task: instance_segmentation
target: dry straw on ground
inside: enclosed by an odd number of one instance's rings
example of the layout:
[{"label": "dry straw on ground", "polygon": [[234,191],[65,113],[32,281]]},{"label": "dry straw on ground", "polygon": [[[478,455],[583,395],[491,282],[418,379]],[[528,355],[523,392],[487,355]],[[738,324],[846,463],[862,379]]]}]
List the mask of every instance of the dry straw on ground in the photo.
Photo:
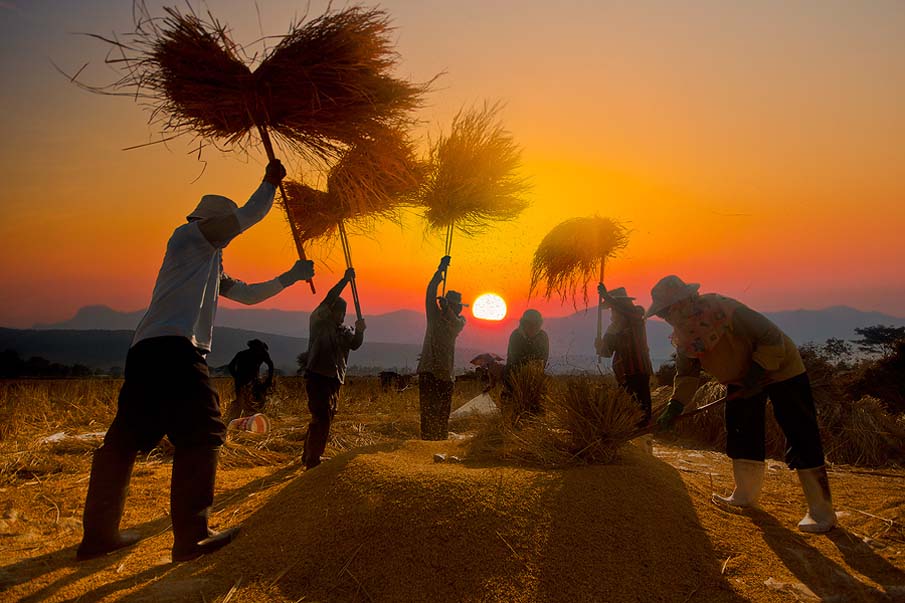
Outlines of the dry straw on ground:
[{"label": "dry straw on ground", "polygon": [[487,229],[491,222],[513,220],[528,206],[526,195],[530,189],[528,181],[520,173],[521,153],[512,136],[497,119],[501,106],[484,104],[482,108],[459,112],[454,118],[449,135],[441,135],[431,147],[425,180],[418,196],[420,204],[424,206],[424,215],[429,227],[438,230],[454,228],[467,235],[477,234]]},{"label": "dry straw on ground", "polygon": [[[606,464],[614,461],[642,418],[642,412],[632,397],[608,380],[591,376],[573,376],[554,382],[541,371],[528,369],[515,372],[512,377],[513,398],[504,407],[501,416],[488,419],[480,427],[472,443],[470,454],[480,460],[501,459],[549,468],[586,464]],[[525,412],[538,398],[543,400],[543,413]]]},{"label": "dry straw on ground", "polygon": [[102,87],[79,85],[94,92],[132,97],[151,110],[150,122],[167,138],[188,134],[229,146],[251,142],[257,128],[266,128],[297,152],[310,159],[335,158],[350,145],[387,126],[409,121],[409,113],[419,105],[428,85],[409,82],[391,75],[399,56],[393,51],[390,20],[385,11],[354,6],[338,11],[330,10],[306,22],[295,22],[275,46],[265,51],[256,68],[257,58],[231,39],[228,28],[211,15],[165,7],[166,16],[153,19],[142,2],[137,5],[135,31],[117,39],[94,35],[112,47],[106,61],[122,73],[121,79]]},{"label": "dry straw on ground", "polygon": [[580,291],[585,305],[589,304],[588,284],[598,278],[602,280],[605,261],[625,248],[628,242],[628,230],[623,224],[608,218],[593,216],[569,219],[555,226],[543,239],[534,253],[529,296],[543,284],[545,297],[549,299],[556,293],[564,303],[569,299],[575,307]]}]

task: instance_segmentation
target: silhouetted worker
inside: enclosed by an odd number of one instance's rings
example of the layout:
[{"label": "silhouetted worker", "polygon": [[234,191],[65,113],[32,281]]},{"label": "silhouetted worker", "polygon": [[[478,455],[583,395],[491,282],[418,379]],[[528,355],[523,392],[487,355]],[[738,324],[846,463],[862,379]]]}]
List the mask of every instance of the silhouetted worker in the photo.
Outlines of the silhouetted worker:
[{"label": "silhouetted worker", "polygon": [[[542,368],[546,367],[549,355],[549,341],[547,333],[542,329],[543,318],[540,312],[534,309],[526,309],[519,321],[519,326],[510,335],[501,396],[501,404],[505,405],[512,399],[512,379],[516,377],[520,369],[528,364],[535,363]],[[540,413],[542,409],[538,406],[521,409],[532,414]]]},{"label": "silhouetted worker", "polygon": [[699,284],[686,284],[678,276],[670,275],[660,280],[652,289],[652,304],[647,314],[662,317],[675,329],[671,339],[677,350],[677,369],[672,398],[657,423],[667,429],[692,401],[700,382],[699,376],[702,369],[727,386],[729,398],[725,407],[728,456],[732,459],[735,489],[728,497],[714,495],[714,500],[740,507],[756,505],[763,485],[765,465],[765,412],[767,397],[771,401],[773,413],[786,438],[786,461],[789,467],[796,470],[808,504],[808,512],[797,526],[804,532],[827,532],[836,522],[809,378],[796,344],[766,317],[733,299],[714,294],[698,295]]},{"label": "silhouetted worker", "polygon": [[612,368],[618,385],[636,399],[644,414],[642,425],[648,425],[651,419],[651,405],[650,378],[653,373],[647,340],[644,310],[642,306],[633,304],[634,297],[629,297],[625,289],[621,287],[609,292],[602,283],[598,285],[598,292],[602,300],[602,308],[611,310],[611,323],[603,337],[595,340],[595,347],[598,355],[612,359]]},{"label": "silhouetted worker", "polygon": [[[234,380],[235,398],[230,405],[224,419],[227,424],[238,417],[263,412],[266,401],[266,394],[273,382],[274,366],[266,343],[258,339],[253,339],[247,342],[247,349],[239,351],[233,358],[228,366],[228,371]],[[266,364],[268,370],[266,378],[262,381],[260,377],[260,369],[262,364]]]},{"label": "silhouetted worker", "polygon": [[330,291],[310,316],[309,340],[305,375],[309,409],[311,416],[303,450],[302,461],[308,470],[319,465],[328,440],[331,423],[337,409],[338,394],[345,379],[349,352],[360,348],[366,328],[365,320],[356,320],[354,331],[344,325],[347,304],[340,294],[355,276],[354,269],[348,268],[341,279]]},{"label": "silhouetted worker", "polygon": [[468,305],[462,303],[461,293],[451,290],[447,291],[445,297],[437,297],[438,287],[450,262],[450,256],[444,256],[427,287],[425,303],[426,307],[427,325],[417,371],[419,375],[419,393],[421,428],[421,439],[426,440],[447,440],[454,380],[454,360],[456,339],[465,326],[465,318],[461,316],[462,309]]},{"label": "silhouetted worker", "polygon": [[118,531],[136,452],[152,450],[166,434],[175,447],[171,483],[171,514],[174,537],[173,561],[185,561],[221,548],[235,538],[238,526],[218,533],[209,530],[208,519],[213,499],[218,454],[226,433],[219,405],[219,396],[211,383],[205,357],[211,348],[213,322],[219,295],[248,305],[261,302],[300,280],[310,279],[314,273],[312,261],[298,261],[289,271],[270,281],[249,285],[228,276],[222,269],[221,252],[232,239],[265,217],[272,205],[275,191],[286,172],[278,160],[267,165],[263,182],[241,209],[230,199],[217,195],[204,195],[197,207],[171,235],[148,309],[137,328],[125,364],[125,380],[119,395],[117,412],[101,446],[94,454],[83,518],[84,534],[76,555],[80,559],[92,558],[132,544],[139,539],[138,534]]}]

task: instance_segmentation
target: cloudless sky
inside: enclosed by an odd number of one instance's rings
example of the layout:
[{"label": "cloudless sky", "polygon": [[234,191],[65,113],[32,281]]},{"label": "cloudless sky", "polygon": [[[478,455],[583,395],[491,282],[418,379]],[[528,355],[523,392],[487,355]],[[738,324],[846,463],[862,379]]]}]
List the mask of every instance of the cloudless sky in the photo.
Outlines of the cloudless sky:
[{"label": "cloudless sky", "polygon": [[[449,284],[470,299],[485,291],[500,292],[515,315],[525,309],[532,253],[549,228],[564,219],[596,213],[626,221],[633,230],[627,251],[607,265],[607,284],[625,287],[646,306],[651,285],[670,272],[765,311],[845,305],[905,316],[905,81],[905,3],[897,1],[633,2],[495,0],[431,1],[381,2],[395,23],[400,75],[422,82],[442,71],[422,113],[421,140],[446,130],[457,109],[486,101],[506,103],[501,118],[524,150],[524,170],[534,183],[531,208],[518,220],[477,238],[455,238]],[[204,193],[219,193],[243,202],[259,183],[265,162],[260,148],[247,155],[206,149],[200,162],[188,138],[129,151],[122,149],[156,139],[146,111],[127,98],[94,96],[69,83],[52,65],[74,74],[86,63],[84,81],[109,84],[118,75],[102,63],[108,47],[79,33],[124,34],[132,30],[132,6],[126,0],[0,0],[0,326],[22,327],[69,318],[81,305],[102,304],[129,311],[146,307],[169,235]],[[424,287],[442,254],[443,234],[429,233],[414,213],[400,226],[390,225],[351,240],[364,311],[369,314],[422,306]],[[292,265],[296,252],[280,209],[276,208],[265,220],[228,246],[223,259],[230,274],[250,282],[269,279]],[[292,18],[322,13],[325,2],[210,0],[204,3],[242,45],[285,32]],[[323,294],[343,272],[340,250],[311,249],[319,261],[317,283]],[[310,310],[320,300],[300,285],[258,307]],[[535,299],[530,304],[551,315],[572,312],[572,306]],[[292,176],[304,167],[296,158],[282,154]],[[165,3],[147,2],[154,15]]]}]

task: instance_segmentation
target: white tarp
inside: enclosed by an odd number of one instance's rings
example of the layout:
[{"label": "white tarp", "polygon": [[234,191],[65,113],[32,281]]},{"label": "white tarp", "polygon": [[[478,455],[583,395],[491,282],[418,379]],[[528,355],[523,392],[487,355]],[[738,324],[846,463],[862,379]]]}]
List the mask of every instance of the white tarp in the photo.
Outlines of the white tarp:
[{"label": "white tarp", "polygon": [[497,414],[499,410],[492,398],[486,393],[482,393],[451,413],[450,420],[464,418],[470,416],[477,416]]}]

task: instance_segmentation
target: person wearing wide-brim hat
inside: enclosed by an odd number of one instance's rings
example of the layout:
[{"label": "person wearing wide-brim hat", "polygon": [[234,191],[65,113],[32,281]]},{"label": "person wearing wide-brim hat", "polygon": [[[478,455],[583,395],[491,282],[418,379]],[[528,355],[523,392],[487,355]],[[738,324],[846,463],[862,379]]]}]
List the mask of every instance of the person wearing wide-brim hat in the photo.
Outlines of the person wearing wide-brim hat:
[{"label": "person wearing wide-brim hat", "polygon": [[444,297],[437,296],[437,290],[450,263],[450,256],[444,256],[427,287],[425,302],[427,325],[417,371],[419,376],[419,393],[421,428],[421,438],[425,440],[445,440],[448,436],[448,426],[454,382],[454,360],[456,339],[465,326],[465,319],[461,314],[464,307],[461,292],[448,290]]},{"label": "person wearing wide-brim hat", "polygon": [[[247,341],[247,348],[238,352],[229,363],[228,370],[234,380],[235,398],[230,404],[223,418],[224,422],[228,425],[233,420],[241,416],[247,416],[257,413],[263,412],[266,402],[266,393],[273,384],[274,367],[267,344],[258,338]],[[262,364],[267,366],[267,375],[263,382],[260,378],[260,368]]]},{"label": "person wearing wide-brim hat", "polygon": [[661,317],[674,328],[672,341],[677,351],[677,370],[671,399],[657,423],[667,429],[692,401],[702,369],[727,386],[729,398],[725,408],[728,456],[732,459],[735,489],[729,497],[714,495],[714,500],[740,507],[752,507],[758,500],[764,480],[765,440],[765,411],[767,399],[771,401],[774,415],[787,440],[786,461],[789,467],[796,470],[807,501],[808,511],[797,527],[804,532],[827,532],[836,524],[810,382],[797,347],[794,342],[766,317],[733,299],[714,294],[698,294],[699,285],[685,282],[674,274],[660,280],[651,290],[652,302],[647,315]]},{"label": "person wearing wide-brim hat", "polygon": [[642,424],[647,425],[651,419],[651,403],[650,378],[653,373],[647,340],[644,307],[633,304],[634,298],[629,295],[623,286],[609,291],[602,282],[598,287],[602,308],[611,310],[611,321],[607,330],[601,338],[595,339],[595,347],[598,355],[612,359],[612,367],[617,383],[637,401],[643,412]]},{"label": "person wearing wide-brim hat", "polygon": [[[549,356],[549,341],[548,334],[542,329],[543,323],[542,313],[535,309],[527,309],[519,319],[519,326],[513,330],[509,338],[506,363],[504,371],[503,384],[501,395],[501,401],[504,406],[510,403],[512,399],[512,380],[519,370],[530,364],[535,364],[545,369]],[[538,414],[543,410],[538,406],[531,408],[524,408],[519,410],[532,414]]]}]

